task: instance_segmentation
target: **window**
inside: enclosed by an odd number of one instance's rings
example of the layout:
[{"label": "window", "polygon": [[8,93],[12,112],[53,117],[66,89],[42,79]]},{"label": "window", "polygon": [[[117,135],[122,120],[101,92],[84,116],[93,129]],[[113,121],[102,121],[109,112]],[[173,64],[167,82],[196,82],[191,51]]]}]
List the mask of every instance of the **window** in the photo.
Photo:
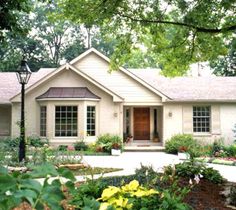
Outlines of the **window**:
[{"label": "window", "polygon": [[87,106],[87,135],[91,136],[95,136],[96,135],[96,131],[95,122],[96,121],[95,114],[96,116],[95,110],[95,106]]},{"label": "window", "polygon": [[77,106],[56,106],[55,109],[55,136],[61,136],[59,137],[68,136],[66,137],[73,136],[77,136]]},{"label": "window", "polygon": [[210,106],[194,106],[193,109],[193,132],[210,132],[210,117],[211,113]]},{"label": "window", "polygon": [[45,106],[41,106],[40,109],[40,136],[45,137],[46,137],[46,129],[47,123],[46,125],[47,119],[47,107]]}]

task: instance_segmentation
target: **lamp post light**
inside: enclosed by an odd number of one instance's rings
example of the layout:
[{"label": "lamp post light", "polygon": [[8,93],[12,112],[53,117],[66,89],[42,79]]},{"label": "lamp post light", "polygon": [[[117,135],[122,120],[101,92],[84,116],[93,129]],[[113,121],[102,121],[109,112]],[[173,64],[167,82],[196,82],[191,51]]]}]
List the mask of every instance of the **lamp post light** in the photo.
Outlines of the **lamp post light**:
[{"label": "lamp post light", "polygon": [[25,118],[24,113],[25,95],[25,86],[28,82],[30,78],[31,74],[31,72],[25,60],[23,60],[21,61],[21,65],[19,68],[16,73],[17,77],[18,80],[21,85],[21,113],[20,130],[20,134],[19,153],[19,162],[20,162],[25,159]]}]

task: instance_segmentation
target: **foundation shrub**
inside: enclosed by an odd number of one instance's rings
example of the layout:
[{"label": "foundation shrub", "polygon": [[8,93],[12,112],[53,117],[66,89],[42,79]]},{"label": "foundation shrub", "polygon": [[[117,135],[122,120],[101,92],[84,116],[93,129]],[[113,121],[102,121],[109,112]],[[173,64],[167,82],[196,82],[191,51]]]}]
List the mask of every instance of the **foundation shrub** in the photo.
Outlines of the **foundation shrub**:
[{"label": "foundation shrub", "polygon": [[3,139],[3,149],[6,151],[14,151],[18,148],[20,140],[20,139],[19,137],[15,138],[12,138],[11,137]]},{"label": "foundation shrub", "polygon": [[190,153],[190,156],[192,153],[192,156],[199,156],[200,154],[200,146],[197,142],[193,137],[192,135],[186,134],[178,134],[173,136],[168,140],[165,145],[165,151],[168,153],[173,154],[177,154],[180,148],[185,148],[186,150],[186,152]]},{"label": "foundation shrub", "polygon": [[74,147],[76,151],[84,151],[88,150],[89,147],[88,146],[84,141],[76,141],[78,142],[74,143]]},{"label": "foundation shrub", "polygon": [[34,147],[43,147],[44,145],[49,143],[48,139],[44,138],[40,138],[39,136],[34,136],[35,135],[31,136],[28,136],[26,142],[27,140],[27,144]]},{"label": "foundation shrub", "polygon": [[59,151],[67,151],[68,146],[66,145],[59,145],[58,148]]},{"label": "foundation shrub", "polygon": [[121,137],[117,135],[105,134],[100,136],[99,136],[96,142],[96,147],[100,147],[103,148],[104,153],[105,152],[110,152],[112,148],[113,145],[119,145],[121,149],[122,148],[123,142]]},{"label": "foundation shrub", "polygon": [[227,156],[232,157],[236,157],[236,144],[233,144],[229,146],[225,146],[224,149],[224,150],[227,154]]}]

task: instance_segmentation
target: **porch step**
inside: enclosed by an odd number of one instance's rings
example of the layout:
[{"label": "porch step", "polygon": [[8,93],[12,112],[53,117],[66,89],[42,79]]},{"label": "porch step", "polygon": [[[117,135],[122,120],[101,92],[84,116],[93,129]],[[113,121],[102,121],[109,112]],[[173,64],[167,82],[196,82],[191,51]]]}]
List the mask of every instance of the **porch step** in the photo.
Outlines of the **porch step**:
[{"label": "porch step", "polygon": [[145,145],[125,145],[124,147],[124,151],[131,152],[151,152],[164,151],[165,149],[165,147],[161,146]]}]

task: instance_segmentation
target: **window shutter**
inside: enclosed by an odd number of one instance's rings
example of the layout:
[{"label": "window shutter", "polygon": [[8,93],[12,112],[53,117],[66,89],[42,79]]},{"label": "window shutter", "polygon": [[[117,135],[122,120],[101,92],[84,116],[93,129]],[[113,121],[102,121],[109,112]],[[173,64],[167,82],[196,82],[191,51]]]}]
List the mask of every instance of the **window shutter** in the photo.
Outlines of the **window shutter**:
[{"label": "window shutter", "polygon": [[183,106],[183,133],[186,134],[192,134],[193,130],[193,109],[191,105],[187,105]]},{"label": "window shutter", "polygon": [[211,128],[212,129],[211,132],[213,134],[219,134],[221,133],[220,122],[220,106],[218,105],[212,105],[211,108],[211,125],[212,123]]}]

